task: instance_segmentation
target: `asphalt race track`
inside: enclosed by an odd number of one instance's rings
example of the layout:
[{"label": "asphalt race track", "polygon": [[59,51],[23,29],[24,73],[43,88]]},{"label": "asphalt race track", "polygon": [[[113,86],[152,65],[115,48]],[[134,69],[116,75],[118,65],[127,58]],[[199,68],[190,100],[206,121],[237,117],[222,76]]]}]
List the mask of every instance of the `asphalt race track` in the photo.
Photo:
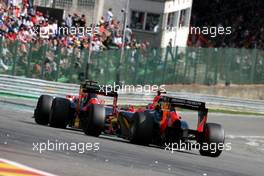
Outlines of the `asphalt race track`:
[{"label": "asphalt race track", "polygon": [[[156,147],[137,146],[115,137],[101,136],[97,138],[86,136],[80,131],[68,129],[58,129],[37,125],[32,117],[33,113],[33,109],[23,107],[23,106],[0,103],[0,158],[6,159],[21,163],[37,169],[58,175],[65,176],[81,176],[124,175],[128,176],[143,175],[168,175],[191,176],[218,176],[222,175],[231,176],[262,176],[264,172],[264,117],[256,116],[249,116],[218,114],[209,114],[209,122],[217,122],[222,124],[226,131],[226,143],[231,142],[232,150],[223,152],[219,158],[212,158],[200,156],[197,151],[183,152],[178,151],[173,153]],[[81,154],[75,151],[45,151],[41,153],[33,149],[33,143],[42,142],[47,142],[47,140],[71,143],[100,143],[100,147],[99,151],[87,151]],[[183,113],[186,115],[194,115],[189,113]]]}]

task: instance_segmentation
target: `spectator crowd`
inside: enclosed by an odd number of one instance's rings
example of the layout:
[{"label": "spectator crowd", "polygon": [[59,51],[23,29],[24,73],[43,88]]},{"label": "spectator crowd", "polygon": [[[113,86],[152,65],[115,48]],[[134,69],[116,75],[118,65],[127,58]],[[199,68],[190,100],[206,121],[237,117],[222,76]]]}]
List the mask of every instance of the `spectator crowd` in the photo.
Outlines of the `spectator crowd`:
[{"label": "spectator crowd", "polygon": [[[131,48],[129,57],[130,66],[136,63],[140,63],[133,69],[137,72],[136,68],[149,58],[155,58],[152,62],[158,62],[161,57],[155,50],[147,50],[150,46],[150,42],[138,42],[129,26],[124,29],[122,22],[116,19],[111,8],[101,18],[96,24],[88,24],[87,17],[83,14],[69,14],[60,22],[56,19],[35,9],[29,4],[28,0],[23,0],[21,5],[16,5],[0,3],[0,73],[10,71],[15,72],[13,65],[17,65],[20,69],[16,68],[17,72],[21,71],[21,75],[28,74],[25,72],[32,72],[39,77],[47,75],[53,78],[59,68],[61,75],[70,74],[69,69],[81,70],[87,61],[87,53],[90,51],[96,55],[92,57],[99,59],[95,56],[105,50],[117,50],[122,47]],[[211,0],[213,1],[206,0],[200,1],[194,0],[192,15],[191,26],[221,26],[226,27],[231,26],[232,30],[232,35],[218,36],[214,38],[203,35],[190,35],[188,42],[188,46],[203,47],[220,47],[243,48],[251,48],[264,49],[264,19],[263,0],[254,0],[250,1],[246,0]],[[74,34],[62,33],[58,31],[59,27],[69,28],[94,27],[99,31],[92,33],[85,33],[85,35],[78,33]],[[46,28],[53,31],[44,37],[40,35],[40,30]],[[250,60],[250,56],[246,56],[245,60]],[[29,66],[29,62],[33,64],[33,68]],[[169,46],[173,47],[171,40]],[[108,65],[114,65],[112,62]],[[106,54],[107,57],[112,57]],[[148,55],[153,54],[153,57]]]},{"label": "spectator crowd", "polygon": [[[127,48],[136,49],[141,48],[145,49],[149,46],[149,42],[138,43],[134,37],[132,31],[127,25],[124,31],[123,24],[115,18],[111,8],[101,18],[97,24],[88,24],[86,21],[86,17],[84,14],[80,15],[76,13],[74,14],[68,14],[62,22],[58,22],[58,20],[33,8],[29,5],[28,0],[23,0],[19,6],[15,6],[11,4],[7,5],[3,3],[0,4],[0,29],[1,49],[0,68],[4,68],[6,71],[11,69],[11,66],[17,56],[19,58],[16,62],[21,66],[27,66],[27,62],[30,54],[31,59],[35,64],[33,69],[36,74],[56,72],[58,63],[54,61],[60,56],[60,67],[70,67],[72,56],[76,56],[74,62],[76,67],[79,67],[85,63],[87,59],[87,54],[84,58],[84,54],[91,50],[91,51],[96,53],[104,50],[119,49],[123,46]],[[58,31],[58,27],[70,28],[91,27],[98,29],[98,31],[93,33],[85,33],[85,35],[77,33],[75,34],[67,33],[65,34]],[[53,32],[44,37],[40,35],[43,28],[52,29]],[[46,51],[44,46],[48,46]],[[45,58],[43,64],[43,60],[40,57]],[[44,64],[44,70],[42,67]]]},{"label": "spectator crowd", "polygon": [[[111,7],[108,11],[105,16],[101,17],[101,19],[97,25],[96,23],[96,27],[99,31],[93,36],[91,32],[84,35],[78,33],[74,34],[64,33],[58,31],[59,26],[69,28],[92,27],[91,24],[87,24],[85,15],[83,13],[80,17],[77,13],[73,14],[69,14],[60,25],[57,20],[30,7],[26,0],[24,0],[21,6],[14,6],[11,4],[7,7],[1,3],[0,10],[0,35],[5,39],[13,41],[17,40],[23,43],[36,42],[43,39],[43,36],[40,36],[40,30],[46,28],[50,29],[54,32],[48,34],[50,35],[44,37],[50,42],[56,40],[56,44],[60,46],[67,47],[73,46],[74,47],[84,48],[88,48],[91,43],[93,51],[98,51],[106,49],[115,48],[120,48],[123,44],[123,27],[120,21],[114,19]],[[132,40],[132,30],[128,26],[125,30],[125,46],[130,47],[135,46],[135,40]]]}]

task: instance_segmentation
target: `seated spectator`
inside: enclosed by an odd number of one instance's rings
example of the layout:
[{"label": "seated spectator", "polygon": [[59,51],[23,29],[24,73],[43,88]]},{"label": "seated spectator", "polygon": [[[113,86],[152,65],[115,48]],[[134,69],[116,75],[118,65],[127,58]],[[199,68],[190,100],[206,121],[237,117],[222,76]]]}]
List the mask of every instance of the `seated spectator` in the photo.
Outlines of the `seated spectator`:
[{"label": "seated spectator", "polygon": [[113,41],[113,45],[114,44],[120,48],[121,48],[123,44],[122,40],[122,36],[119,34],[118,34],[114,37]]},{"label": "seated spectator", "polygon": [[99,22],[99,25],[105,25],[105,20],[104,16],[102,16]]}]

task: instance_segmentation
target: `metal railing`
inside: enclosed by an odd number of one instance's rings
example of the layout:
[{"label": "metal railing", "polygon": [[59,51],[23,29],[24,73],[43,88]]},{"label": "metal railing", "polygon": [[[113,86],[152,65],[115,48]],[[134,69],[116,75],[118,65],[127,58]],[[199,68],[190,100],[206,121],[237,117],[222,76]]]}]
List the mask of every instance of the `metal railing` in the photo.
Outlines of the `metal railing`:
[{"label": "metal railing", "polygon": [[[75,84],[63,83],[41,80],[37,79],[18,77],[16,76],[4,75],[0,74],[0,95],[3,95],[28,98],[34,99],[36,100],[40,95],[45,94],[58,97],[66,97],[67,94],[73,95],[77,95],[79,90],[79,85]],[[257,112],[264,113],[264,101],[258,100],[253,100],[233,98],[215,96],[202,94],[182,92],[168,92],[168,95],[180,98],[196,100],[197,101],[202,101],[207,103],[207,107],[217,109],[237,110]],[[151,103],[156,93],[130,93],[120,92],[119,96],[118,105],[128,105],[130,104],[135,105],[146,105]],[[112,103],[112,100],[106,97],[102,97],[108,103]],[[18,98],[14,103],[19,103],[20,101]],[[5,100],[0,97],[0,103],[3,99],[5,102],[9,100]],[[35,104],[31,105],[34,106]],[[21,102],[24,103],[24,101]]]},{"label": "metal railing", "polygon": [[[127,84],[139,84],[143,85],[148,84],[196,84],[213,85],[221,83],[228,84],[264,84],[264,51],[255,49],[253,50],[244,49],[216,48],[153,48],[151,49],[139,48],[137,49],[126,49],[122,63],[120,64],[120,56],[121,50],[115,49],[91,53],[91,60],[88,68],[88,78],[94,80],[98,81],[102,84],[110,84],[116,81],[118,77],[119,79]],[[87,71],[88,49],[84,47],[75,47],[74,44],[67,47],[56,46],[53,42],[38,41],[35,43],[24,43],[5,40],[0,40],[0,73],[31,78],[36,78],[53,81],[72,83],[78,83],[85,79],[85,72]]]}]

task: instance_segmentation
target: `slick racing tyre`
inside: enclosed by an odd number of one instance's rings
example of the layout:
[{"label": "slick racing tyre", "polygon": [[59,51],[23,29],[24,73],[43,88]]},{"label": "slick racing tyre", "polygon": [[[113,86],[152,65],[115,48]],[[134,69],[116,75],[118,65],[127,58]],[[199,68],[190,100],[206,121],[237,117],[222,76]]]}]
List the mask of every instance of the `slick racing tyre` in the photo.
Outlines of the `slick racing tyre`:
[{"label": "slick racing tyre", "polygon": [[55,98],[52,103],[51,111],[49,120],[51,121],[49,122],[51,127],[60,128],[66,128],[69,122],[70,108],[70,101],[64,98]]},{"label": "slick racing tyre", "polygon": [[144,112],[136,112],[133,116],[133,121],[130,127],[130,141],[133,143],[143,145],[147,145],[151,143],[152,141],[153,128],[154,122],[154,118],[152,114],[150,112],[146,111]]},{"label": "slick racing tyre", "polygon": [[38,100],[36,108],[34,114],[35,122],[38,124],[43,125],[47,125],[49,122],[49,117],[51,109],[53,98],[52,96],[46,95],[41,95]]},{"label": "slick racing tyre", "polygon": [[200,142],[201,146],[200,147],[200,154],[204,156],[217,157],[221,155],[222,149],[220,149],[219,145],[223,146],[221,148],[223,148],[225,137],[225,135],[224,130],[220,124],[212,123],[207,123],[205,126],[204,132],[201,137]]},{"label": "slick racing tyre", "polygon": [[91,104],[86,112],[82,112],[82,114],[80,118],[81,120],[81,125],[83,130],[86,135],[98,137],[102,132],[104,130],[105,124],[105,109],[103,105],[97,104]]}]

